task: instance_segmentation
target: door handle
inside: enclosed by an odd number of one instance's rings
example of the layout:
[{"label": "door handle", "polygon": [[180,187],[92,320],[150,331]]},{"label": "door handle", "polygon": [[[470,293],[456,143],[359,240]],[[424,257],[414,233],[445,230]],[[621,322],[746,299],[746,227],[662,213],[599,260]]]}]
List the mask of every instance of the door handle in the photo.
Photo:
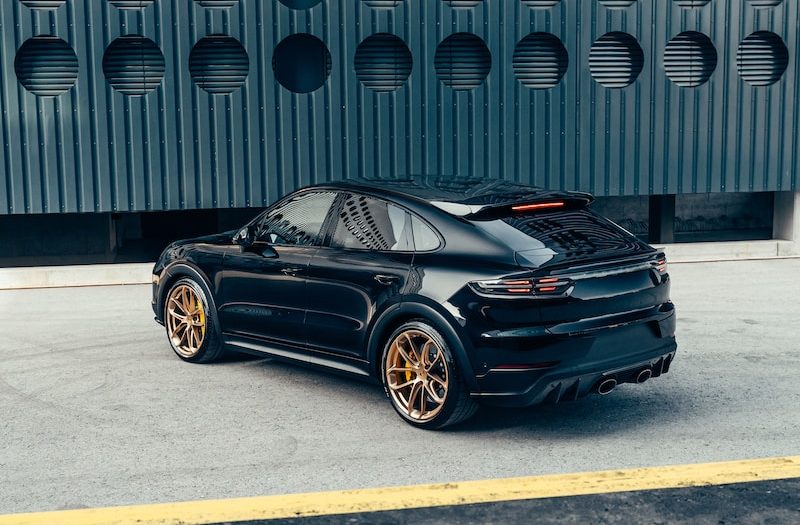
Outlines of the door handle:
[{"label": "door handle", "polygon": [[379,274],[374,276],[374,279],[379,283],[386,286],[389,286],[399,281],[399,277],[391,275],[385,275]]},{"label": "door handle", "polygon": [[280,270],[284,275],[291,276],[295,276],[303,270],[301,268],[297,268],[287,267],[289,268],[284,268]]}]

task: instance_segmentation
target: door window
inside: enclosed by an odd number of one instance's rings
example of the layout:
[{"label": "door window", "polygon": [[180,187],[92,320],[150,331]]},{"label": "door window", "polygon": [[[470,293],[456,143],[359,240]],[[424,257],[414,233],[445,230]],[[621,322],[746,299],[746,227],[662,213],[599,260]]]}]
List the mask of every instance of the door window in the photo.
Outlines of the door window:
[{"label": "door window", "polygon": [[317,244],[321,230],[331,206],[336,196],[336,192],[311,192],[298,195],[268,211],[262,220],[259,229],[258,239],[272,244],[310,246]]},{"label": "door window", "polygon": [[411,233],[412,223],[410,214],[404,210],[390,203],[374,198],[361,195],[347,195],[343,204],[331,242],[332,246],[337,248],[362,249],[380,251],[411,251],[413,247]]}]

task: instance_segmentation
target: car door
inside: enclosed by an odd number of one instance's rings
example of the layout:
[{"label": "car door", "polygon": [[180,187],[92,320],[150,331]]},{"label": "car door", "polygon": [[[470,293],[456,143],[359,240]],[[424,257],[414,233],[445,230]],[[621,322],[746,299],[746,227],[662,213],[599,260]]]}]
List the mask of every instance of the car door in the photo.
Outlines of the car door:
[{"label": "car door", "polygon": [[308,271],[307,339],[310,349],[361,359],[366,359],[366,344],[370,322],[375,314],[391,303],[400,303],[413,259],[410,214],[398,206],[376,198],[355,194],[342,194],[335,206],[335,217],[331,222],[326,240],[314,256]]},{"label": "car door", "polygon": [[219,311],[222,330],[229,333],[300,346],[305,346],[304,320],[306,305],[307,268],[320,243],[320,238],[327,215],[336,197],[336,192],[310,191],[293,195],[271,208],[255,221],[255,241],[251,247],[232,251],[225,257],[223,274],[222,305]]}]

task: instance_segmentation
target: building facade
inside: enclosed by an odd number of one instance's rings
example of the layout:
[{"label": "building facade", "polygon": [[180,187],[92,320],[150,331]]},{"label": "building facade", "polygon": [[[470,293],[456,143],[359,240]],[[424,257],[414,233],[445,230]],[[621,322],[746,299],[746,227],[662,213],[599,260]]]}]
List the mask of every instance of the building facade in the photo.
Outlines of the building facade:
[{"label": "building facade", "polygon": [[798,189],[800,98],[798,77],[799,0],[5,0],[0,3],[0,143],[0,214],[115,212],[250,207],[268,204],[289,190],[315,182],[361,176],[395,177],[415,173],[504,178],[547,187],[582,190],[605,196],[791,191]]}]

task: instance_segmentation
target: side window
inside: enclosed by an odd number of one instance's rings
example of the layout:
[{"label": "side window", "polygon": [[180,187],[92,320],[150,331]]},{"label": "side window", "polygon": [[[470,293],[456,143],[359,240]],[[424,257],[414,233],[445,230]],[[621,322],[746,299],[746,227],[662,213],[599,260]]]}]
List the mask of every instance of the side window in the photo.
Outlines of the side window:
[{"label": "side window", "polygon": [[260,240],[279,245],[300,245],[307,246],[314,245],[318,239],[325,219],[336,196],[335,192],[312,192],[301,194],[268,211],[260,223],[258,236]]},{"label": "side window", "polygon": [[340,213],[331,243],[333,247],[382,251],[411,251],[412,246],[411,237],[411,218],[409,214],[397,206],[378,199],[360,195],[347,195]]},{"label": "side window", "polygon": [[417,216],[412,215],[412,221],[413,239],[415,250],[421,252],[437,250],[441,245],[439,238],[433,230]]}]

